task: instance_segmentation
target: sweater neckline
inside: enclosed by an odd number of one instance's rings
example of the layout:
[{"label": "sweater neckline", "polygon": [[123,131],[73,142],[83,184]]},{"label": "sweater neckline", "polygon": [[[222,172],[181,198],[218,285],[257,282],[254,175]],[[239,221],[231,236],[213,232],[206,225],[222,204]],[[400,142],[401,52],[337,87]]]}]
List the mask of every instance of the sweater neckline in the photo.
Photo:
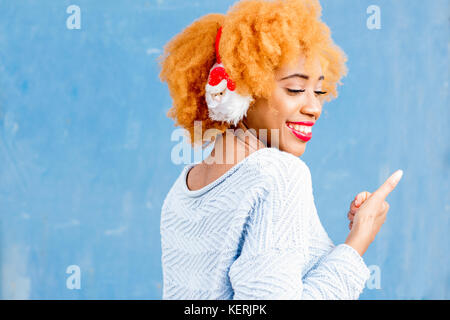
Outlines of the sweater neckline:
[{"label": "sweater neckline", "polygon": [[182,187],[183,191],[187,196],[192,197],[198,197],[204,194],[219,184],[234,173],[239,168],[250,159],[257,155],[262,154],[269,151],[276,150],[280,150],[273,147],[263,147],[253,152],[239,162],[234,165],[221,176],[214,181],[200,189],[196,190],[190,190],[187,185],[187,178],[189,171],[200,162],[196,163],[189,164],[185,166],[181,175],[182,181]]}]

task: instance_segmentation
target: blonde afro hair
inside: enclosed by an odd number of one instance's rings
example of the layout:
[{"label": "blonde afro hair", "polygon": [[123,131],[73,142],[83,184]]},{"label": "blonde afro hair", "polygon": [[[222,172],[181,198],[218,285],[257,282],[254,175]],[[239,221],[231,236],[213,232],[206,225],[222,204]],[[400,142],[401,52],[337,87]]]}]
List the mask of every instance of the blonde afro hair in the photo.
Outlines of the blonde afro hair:
[{"label": "blonde afro hair", "polygon": [[203,143],[202,135],[194,141],[194,121],[201,121],[202,132],[208,129],[216,129],[223,132],[231,125],[208,118],[208,110],[205,98],[205,88],[210,69],[216,61],[215,42],[218,29],[223,26],[219,49],[222,63],[230,77],[236,84],[236,91],[240,94],[255,97],[269,98],[274,86],[274,71],[281,66],[298,60],[300,55],[319,57],[324,76],[322,89],[327,92],[324,100],[329,101],[337,96],[337,85],[341,84],[340,79],[348,73],[345,64],[347,60],[345,53],[332,41],[329,27],[320,20],[321,8],[319,0],[241,0],[229,8],[227,14],[208,14],[198,19],[170,40],[164,47],[164,52],[158,59],[161,66],[160,79],[167,82],[173,104],[166,116],[175,120],[175,125],[188,129],[191,144]]}]

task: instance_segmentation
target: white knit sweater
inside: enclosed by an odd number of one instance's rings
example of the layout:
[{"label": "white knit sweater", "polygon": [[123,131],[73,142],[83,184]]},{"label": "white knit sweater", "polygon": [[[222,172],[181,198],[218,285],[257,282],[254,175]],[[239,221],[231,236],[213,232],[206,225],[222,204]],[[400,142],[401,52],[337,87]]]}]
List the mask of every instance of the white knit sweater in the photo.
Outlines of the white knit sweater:
[{"label": "white knit sweater", "polygon": [[186,181],[187,173],[195,164],[186,165],[170,190],[162,207],[160,231],[161,231],[163,282],[163,299],[357,299],[362,291],[370,273],[361,256],[351,247],[345,244],[334,246],[321,224],[316,211],[309,168],[300,158],[276,148],[263,148],[252,153],[212,183],[199,190],[192,191],[187,188]]}]

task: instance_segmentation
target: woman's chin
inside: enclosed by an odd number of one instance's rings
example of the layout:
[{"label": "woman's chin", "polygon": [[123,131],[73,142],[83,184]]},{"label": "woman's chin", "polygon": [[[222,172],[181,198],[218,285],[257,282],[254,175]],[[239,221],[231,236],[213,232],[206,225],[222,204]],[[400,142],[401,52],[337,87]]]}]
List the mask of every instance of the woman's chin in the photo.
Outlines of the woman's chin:
[{"label": "woman's chin", "polygon": [[298,139],[296,140],[298,141],[289,141],[285,144],[280,144],[280,150],[283,151],[290,153],[298,157],[302,156],[305,151],[307,143]]}]

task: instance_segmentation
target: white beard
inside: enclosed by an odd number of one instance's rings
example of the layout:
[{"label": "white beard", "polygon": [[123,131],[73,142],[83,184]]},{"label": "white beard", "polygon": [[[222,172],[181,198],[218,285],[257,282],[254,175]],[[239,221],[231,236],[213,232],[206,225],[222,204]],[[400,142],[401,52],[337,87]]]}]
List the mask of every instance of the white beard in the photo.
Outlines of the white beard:
[{"label": "white beard", "polygon": [[[212,86],[207,83],[205,90],[205,96],[209,112],[209,116],[212,120],[223,121],[236,125],[246,114],[250,104],[254,99],[250,96],[245,97],[240,95],[235,91],[232,91],[227,88],[227,80],[223,79],[218,85]],[[210,70],[218,66],[224,66],[216,63]],[[218,94],[222,91],[222,95]]]}]

